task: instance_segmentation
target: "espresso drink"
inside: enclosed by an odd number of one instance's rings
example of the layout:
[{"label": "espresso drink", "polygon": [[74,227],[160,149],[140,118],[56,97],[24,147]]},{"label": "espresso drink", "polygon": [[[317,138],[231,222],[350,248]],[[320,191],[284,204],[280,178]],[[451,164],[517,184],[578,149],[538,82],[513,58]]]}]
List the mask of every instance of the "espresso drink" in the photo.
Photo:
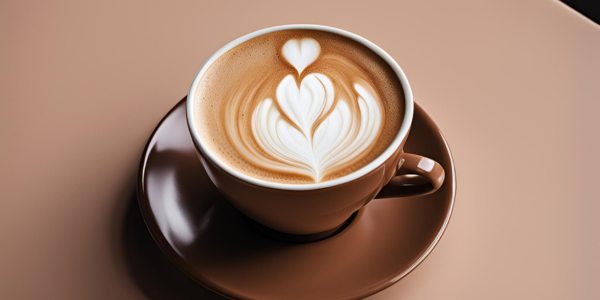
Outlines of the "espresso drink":
[{"label": "espresso drink", "polygon": [[239,172],[258,179],[280,183],[303,184],[322,182],[340,177],[356,171],[375,159],[389,146],[399,130],[404,114],[404,98],[401,84],[390,66],[380,57],[362,44],[337,34],[313,30],[288,30],[269,33],[244,42],[220,56],[203,74],[197,87],[194,111],[198,132],[205,145],[223,161]]}]

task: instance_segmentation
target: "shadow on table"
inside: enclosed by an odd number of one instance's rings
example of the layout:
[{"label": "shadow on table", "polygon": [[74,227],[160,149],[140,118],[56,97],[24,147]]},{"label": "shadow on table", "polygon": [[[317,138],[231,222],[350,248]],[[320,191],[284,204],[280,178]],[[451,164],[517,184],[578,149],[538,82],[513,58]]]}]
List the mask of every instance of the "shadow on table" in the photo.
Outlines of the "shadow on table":
[{"label": "shadow on table", "polygon": [[126,264],[135,283],[148,298],[153,299],[171,299],[175,300],[184,299],[223,300],[228,298],[219,295],[205,288],[190,278],[169,260],[163,253],[154,241],[147,228],[143,220],[137,200],[137,196],[134,192],[130,199],[125,216],[123,232],[123,247]]}]

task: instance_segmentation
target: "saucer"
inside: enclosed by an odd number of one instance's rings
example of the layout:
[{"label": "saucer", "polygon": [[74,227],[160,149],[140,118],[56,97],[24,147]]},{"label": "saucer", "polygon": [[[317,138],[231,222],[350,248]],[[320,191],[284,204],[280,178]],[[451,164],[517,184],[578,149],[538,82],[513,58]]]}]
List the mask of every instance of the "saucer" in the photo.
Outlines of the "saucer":
[{"label": "saucer", "polygon": [[438,161],[446,170],[446,178],[442,187],[433,194],[417,197],[375,199],[356,213],[353,220],[339,233],[321,241],[309,243],[289,243],[264,235],[254,223],[230,205],[213,185],[198,158],[187,127],[185,98],[167,114],[154,131],[143,153],[138,176],[138,200],[143,217],[151,234],[166,256],[192,279],[216,293],[236,299],[360,299],[376,293],[392,285],[416,268],[436,246],[448,224],[455,199],[456,185],[455,170],[449,148],[441,132],[425,111],[416,104],[412,129],[405,146],[405,151],[426,156]]}]

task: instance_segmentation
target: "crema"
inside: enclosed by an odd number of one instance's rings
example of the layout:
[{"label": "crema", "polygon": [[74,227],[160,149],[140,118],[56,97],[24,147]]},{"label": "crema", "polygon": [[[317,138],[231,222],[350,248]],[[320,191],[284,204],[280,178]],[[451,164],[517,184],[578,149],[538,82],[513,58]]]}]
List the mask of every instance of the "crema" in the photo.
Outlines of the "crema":
[{"label": "crema", "polygon": [[197,87],[194,111],[197,130],[204,144],[224,162],[239,172],[258,179],[280,183],[303,184],[322,182],[343,176],[360,169],[379,156],[391,143],[400,128],[404,115],[404,95],[401,84],[390,66],[374,52],[358,42],[333,33],[314,30],[287,30],[265,34],[244,42],[225,53],[209,66],[202,76]]}]

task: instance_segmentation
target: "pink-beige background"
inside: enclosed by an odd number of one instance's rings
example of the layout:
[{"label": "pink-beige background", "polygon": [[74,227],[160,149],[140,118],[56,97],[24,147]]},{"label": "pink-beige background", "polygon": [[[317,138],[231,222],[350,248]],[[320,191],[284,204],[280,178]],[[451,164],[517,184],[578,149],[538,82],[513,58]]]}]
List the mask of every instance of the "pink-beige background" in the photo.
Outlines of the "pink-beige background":
[{"label": "pink-beige background", "polygon": [[92,2],[70,1],[1,1],[0,11],[0,299],[145,299],[145,295],[132,279],[122,249],[122,230],[127,206],[131,201],[140,154],[151,132],[163,115],[186,94],[197,69],[214,51],[239,36],[264,27],[294,23],[313,23],[338,27],[361,35],[382,47],[396,59],[407,74],[417,102],[434,118],[448,139],[457,165],[458,193],[452,220],[441,242],[421,266],[396,285],[368,299],[599,299],[600,235],[600,27],[559,2],[551,0],[496,1],[303,1],[112,1]]}]

